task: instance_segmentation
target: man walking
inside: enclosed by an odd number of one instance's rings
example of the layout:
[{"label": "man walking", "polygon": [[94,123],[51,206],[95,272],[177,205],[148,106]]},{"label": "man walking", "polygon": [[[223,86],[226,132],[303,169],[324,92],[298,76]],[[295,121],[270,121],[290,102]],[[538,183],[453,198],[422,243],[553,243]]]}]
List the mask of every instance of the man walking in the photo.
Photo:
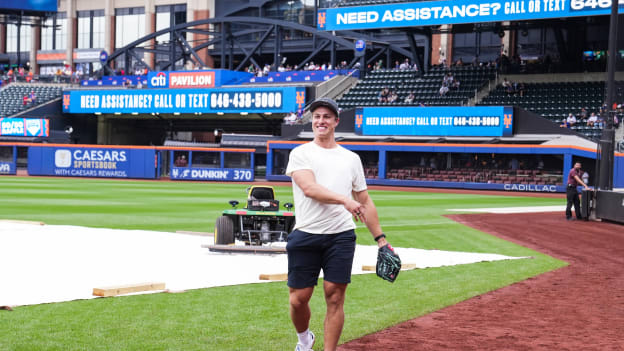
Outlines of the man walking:
[{"label": "man walking", "polygon": [[567,200],[566,211],[566,220],[573,220],[571,209],[573,204],[574,206],[575,214],[577,219],[582,219],[580,208],[580,204],[579,195],[577,189],[578,185],[582,185],[585,189],[589,189],[585,182],[581,179],[583,172],[581,169],[581,163],[578,161],[570,171],[568,175],[566,191]]},{"label": "man walking", "polygon": [[329,98],[319,98],[310,105],[312,116],[313,141],[297,147],[290,154],[286,174],[292,177],[293,193],[296,211],[296,222],[293,232],[289,234],[287,247],[288,257],[288,276],[290,315],[298,336],[296,351],[311,350],[316,337],[309,329],[311,314],[309,303],[322,268],[324,275],[323,286],[327,310],[324,322],[324,345],[326,351],[336,350],[344,323],[344,305],[346,289],[349,283],[356,243],[354,219],[364,222],[380,247],[388,245],[379,223],[377,210],[368,193],[361,161],[358,155],[335,143],[335,129],[339,122],[337,104]]}]

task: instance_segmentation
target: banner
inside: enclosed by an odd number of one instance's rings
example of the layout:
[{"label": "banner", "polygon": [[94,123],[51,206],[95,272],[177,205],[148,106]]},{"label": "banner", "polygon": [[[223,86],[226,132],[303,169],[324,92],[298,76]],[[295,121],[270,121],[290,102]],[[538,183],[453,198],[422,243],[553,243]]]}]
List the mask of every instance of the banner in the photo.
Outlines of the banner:
[{"label": "banner", "polygon": [[293,112],[305,106],[305,88],[299,87],[274,87],[252,88],[243,87],[223,89],[156,89],[92,90],[75,90],[63,92],[63,113],[103,113],[107,114],[118,113],[193,113],[197,112],[208,113],[224,112],[233,113],[241,112],[254,113],[284,113]]},{"label": "banner", "polygon": [[254,181],[254,173],[253,169],[247,169],[207,168],[198,168],[172,167],[170,174],[170,179],[175,180],[203,180],[226,181]]},{"label": "banner", "polygon": [[231,84],[239,84],[242,82],[246,82],[253,77],[252,73],[217,69],[218,70],[203,70],[181,71],[170,71],[148,72],[148,87],[153,88],[211,88]]},{"label": "banner", "polygon": [[16,173],[16,163],[14,162],[6,162],[0,161],[0,175],[15,175]]},{"label": "banner", "polygon": [[16,118],[0,118],[0,136],[17,136],[34,137],[38,136],[45,137],[49,136],[49,119]]},{"label": "banner", "polygon": [[57,0],[0,0],[0,9],[24,10],[28,11],[41,12],[57,12]]},{"label": "banner", "polygon": [[[354,7],[342,7],[323,9],[318,11],[317,29],[331,31],[404,27],[487,22],[519,21],[541,19],[606,15],[610,14],[611,0],[494,0],[490,1],[472,0],[443,0]],[[619,0],[619,13],[623,12],[624,0]]]},{"label": "banner", "polygon": [[361,135],[395,135],[430,136],[513,136],[513,107],[491,106],[478,106],[476,107],[369,107],[356,109],[355,118],[355,133]]},{"label": "banner", "polygon": [[46,147],[30,146],[28,150],[28,175],[42,175],[76,177],[136,178],[145,178],[152,179],[156,178],[157,159],[155,149],[74,147],[70,146],[62,147]]}]

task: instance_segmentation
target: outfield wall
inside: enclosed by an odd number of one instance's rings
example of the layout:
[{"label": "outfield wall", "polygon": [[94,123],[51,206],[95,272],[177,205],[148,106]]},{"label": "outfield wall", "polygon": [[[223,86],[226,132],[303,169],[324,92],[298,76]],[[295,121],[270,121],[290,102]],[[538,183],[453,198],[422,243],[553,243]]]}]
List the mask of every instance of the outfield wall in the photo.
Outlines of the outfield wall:
[{"label": "outfield wall", "polygon": [[[255,160],[254,155],[255,149],[171,147],[118,146],[110,145],[86,145],[64,144],[0,143],[0,174],[16,174],[18,166],[18,147],[27,149],[27,175],[41,176],[120,178],[147,179],[158,179],[163,174],[169,174],[172,180],[233,181],[255,181],[254,166]],[[184,157],[185,163],[176,163],[176,159]]]},{"label": "outfield wall", "polygon": [[[584,163],[583,169],[590,174],[590,186],[594,181],[596,150],[572,146],[520,145],[500,144],[489,145],[477,144],[382,143],[364,143],[346,142],[338,144],[359,154],[364,165],[368,184],[402,186],[475,189],[532,192],[565,192],[566,177],[574,162]],[[267,180],[276,181],[290,181],[290,177],[284,175],[290,150],[304,142],[269,141],[267,153]],[[624,187],[624,154],[616,152],[614,170],[614,188]],[[516,160],[516,167],[512,171],[506,163],[493,165],[488,162],[495,160]],[[431,159],[439,162],[433,167],[429,167]],[[423,172],[435,172],[435,174],[423,174]],[[410,174],[413,169],[416,176]],[[370,168],[376,171],[369,173]],[[421,164],[424,157],[425,165]],[[488,164],[481,165],[485,160]]]}]

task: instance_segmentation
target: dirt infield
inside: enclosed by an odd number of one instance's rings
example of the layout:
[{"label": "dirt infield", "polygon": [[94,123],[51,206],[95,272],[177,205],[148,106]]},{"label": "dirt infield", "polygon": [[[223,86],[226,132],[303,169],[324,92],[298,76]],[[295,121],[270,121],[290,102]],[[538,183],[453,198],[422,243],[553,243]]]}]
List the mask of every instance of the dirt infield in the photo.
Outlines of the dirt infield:
[{"label": "dirt infield", "polygon": [[565,221],[563,213],[534,213],[518,215],[483,214],[451,215],[447,217],[472,227],[568,262],[568,266],[471,299],[342,345],[340,351],[370,350],[624,350],[624,226],[611,223]]}]

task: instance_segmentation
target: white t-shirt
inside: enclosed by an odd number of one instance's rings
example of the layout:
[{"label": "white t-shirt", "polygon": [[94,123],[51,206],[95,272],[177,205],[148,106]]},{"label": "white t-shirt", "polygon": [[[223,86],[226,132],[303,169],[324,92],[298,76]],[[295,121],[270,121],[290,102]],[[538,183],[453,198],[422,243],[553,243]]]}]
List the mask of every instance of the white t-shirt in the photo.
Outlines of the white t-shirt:
[{"label": "white t-shirt", "polygon": [[[330,149],[324,148],[313,142],[298,146],[290,152],[286,175],[291,176],[294,171],[307,169],[313,171],[317,183],[334,192],[351,198],[352,191],[359,192],[367,189],[366,183],[361,161],[357,154],[340,146]],[[331,234],[338,233],[355,228],[351,213],[340,204],[324,204],[306,196],[293,180],[293,193],[295,205],[296,221],[294,229],[298,229],[309,233],[320,234]]]}]

